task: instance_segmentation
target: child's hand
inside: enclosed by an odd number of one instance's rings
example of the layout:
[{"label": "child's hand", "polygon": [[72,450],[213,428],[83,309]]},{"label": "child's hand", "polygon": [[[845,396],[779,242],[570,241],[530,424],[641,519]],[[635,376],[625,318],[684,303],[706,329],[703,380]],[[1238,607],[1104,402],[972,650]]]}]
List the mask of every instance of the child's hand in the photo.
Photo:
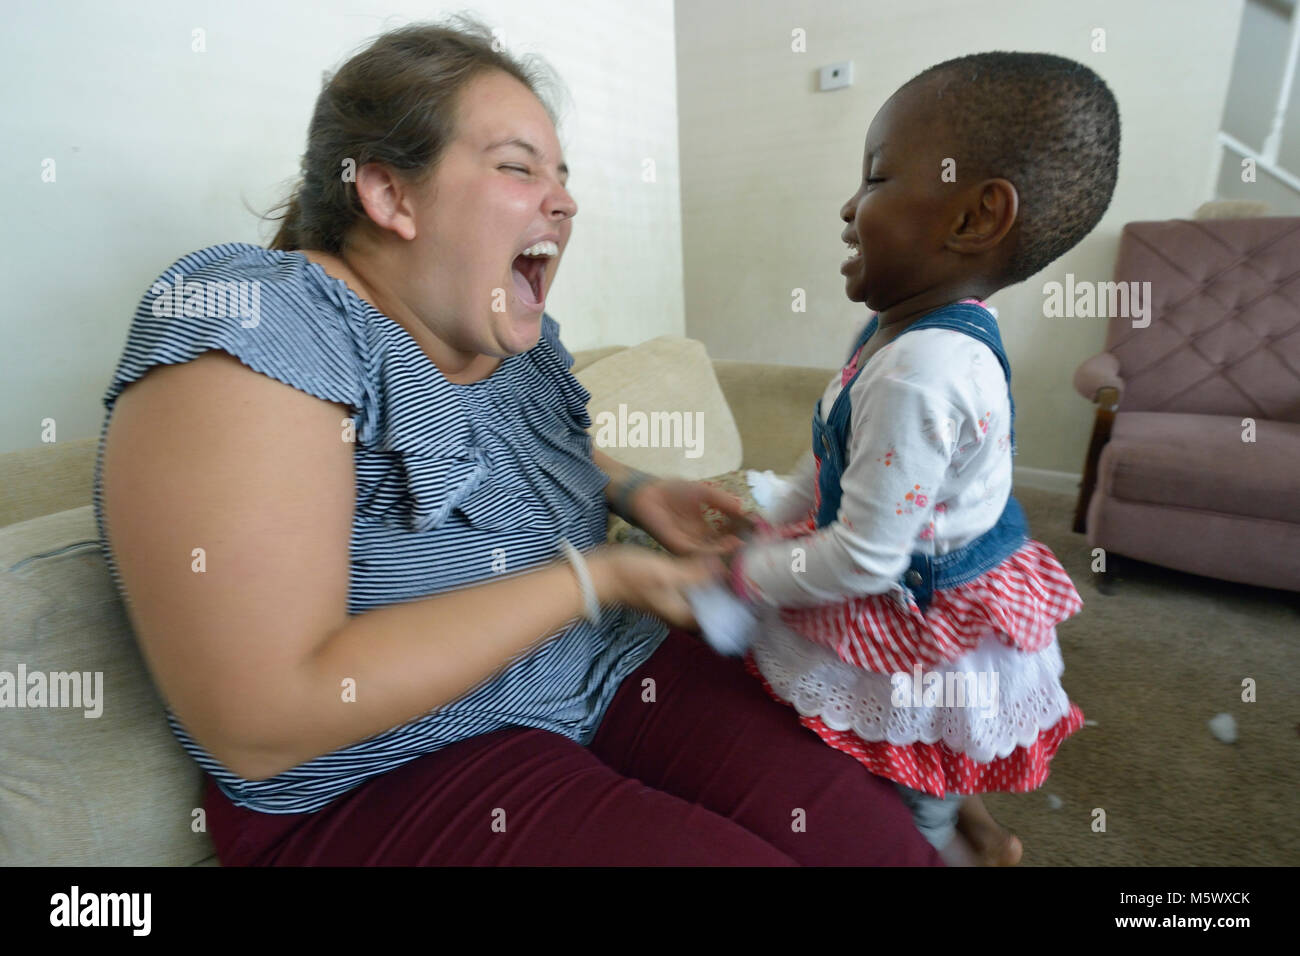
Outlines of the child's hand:
[{"label": "child's hand", "polygon": [[[752,524],[739,499],[712,485],[675,479],[660,479],[644,485],[633,494],[629,506],[631,520],[675,554],[729,554],[741,546],[740,534],[748,532]],[[706,513],[710,509],[722,515],[722,522],[711,522]]]}]

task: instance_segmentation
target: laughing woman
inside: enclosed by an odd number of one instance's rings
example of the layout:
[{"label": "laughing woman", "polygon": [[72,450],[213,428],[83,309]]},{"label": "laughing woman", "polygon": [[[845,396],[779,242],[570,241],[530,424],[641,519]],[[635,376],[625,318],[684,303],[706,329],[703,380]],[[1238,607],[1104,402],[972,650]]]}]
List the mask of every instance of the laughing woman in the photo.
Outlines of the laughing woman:
[{"label": "laughing woman", "polygon": [[[683,592],[718,573],[710,553],[726,546],[701,517],[704,505],[736,513],[739,504],[702,484],[646,480],[591,448],[585,393],[544,304],[577,214],[555,128],[530,68],[494,50],[484,29],[413,26],[384,35],[338,70],[316,102],[299,186],[271,249],[233,242],[189,254],[167,269],[141,304],[107,395],[94,501],[111,568],[177,737],[207,773],[208,826],[222,864],[738,864],[935,863],[893,788],[803,730],[742,671],[680,628],[693,624]],[[159,290],[216,283],[255,282],[256,319],[153,309]],[[608,507],[616,507],[680,557],[603,545]]]}]

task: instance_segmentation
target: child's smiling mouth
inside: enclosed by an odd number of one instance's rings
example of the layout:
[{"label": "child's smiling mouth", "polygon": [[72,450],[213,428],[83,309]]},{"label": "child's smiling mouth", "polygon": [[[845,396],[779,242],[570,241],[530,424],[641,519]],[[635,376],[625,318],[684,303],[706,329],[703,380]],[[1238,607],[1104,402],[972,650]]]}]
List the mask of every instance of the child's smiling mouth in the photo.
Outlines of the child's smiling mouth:
[{"label": "child's smiling mouth", "polygon": [[846,236],[842,236],[848,248],[848,254],[841,264],[840,270],[842,274],[851,266],[858,263],[862,255],[860,246],[857,240]]}]

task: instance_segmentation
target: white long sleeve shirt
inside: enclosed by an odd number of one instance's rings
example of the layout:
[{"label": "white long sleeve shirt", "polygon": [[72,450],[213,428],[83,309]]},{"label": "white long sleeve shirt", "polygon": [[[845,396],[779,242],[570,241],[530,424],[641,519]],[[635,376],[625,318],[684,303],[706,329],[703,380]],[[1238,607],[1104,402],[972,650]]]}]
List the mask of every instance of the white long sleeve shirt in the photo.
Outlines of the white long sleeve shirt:
[{"label": "white long sleeve shirt", "polygon": [[[842,495],[836,520],[812,534],[797,538],[756,542],[743,551],[741,571],[762,602],[773,606],[802,607],[833,603],[849,597],[891,592],[915,552],[940,556],[969,542],[995,525],[1011,491],[1010,408],[1005,376],[991,349],[964,333],[941,329],[924,329],[905,333],[873,355],[851,389],[851,431],[841,483]],[[810,452],[799,464],[791,491],[771,509],[778,523],[806,518],[815,503],[815,465]],[[821,399],[820,410],[824,420],[841,391],[841,373],[837,372]]]}]

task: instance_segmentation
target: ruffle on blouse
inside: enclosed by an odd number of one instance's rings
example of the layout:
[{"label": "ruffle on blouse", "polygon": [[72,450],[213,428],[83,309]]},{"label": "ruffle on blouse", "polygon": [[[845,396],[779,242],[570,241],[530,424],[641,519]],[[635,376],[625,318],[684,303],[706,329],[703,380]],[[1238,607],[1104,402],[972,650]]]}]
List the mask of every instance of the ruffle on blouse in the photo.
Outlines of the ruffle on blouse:
[{"label": "ruffle on blouse", "polygon": [[[567,372],[571,361],[559,341],[557,322],[545,315],[539,344],[527,352],[506,358],[490,378],[470,385],[456,385],[446,380],[405,330],[357,298],[343,296],[360,328],[361,352],[375,395],[367,434],[357,433],[363,447],[358,468],[368,453],[389,458],[399,467],[377,469],[390,476],[357,501],[360,514],[422,533],[439,527],[457,510],[474,526],[488,530],[555,526],[575,508],[588,508],[602,493],[606,478],[590,461],[588,392]],[[533,458],[514,437],[520,423],[552,453]],[[538,387],[555,389],[557,401],[537,401]]]},{"label": "ruffle on blouse", "polygon": [[[784,608],[779,616],[790,629],[812,643],[831,649],[842,661],[862,669],[884,674],[910,671],[916,665],[924,668],[956,658],[974,649],[983,635],[994,632],[1008,645],[1026,653],[1040,650],[1053,640],[1055,627],[1079,611],[1083,604],[1068,574],[1045,545],[1031,539],[999,565],[969,583],[934,591],[929,608],[923,612],[912,597],[900,588],[886,594],[859,596],[837,603],[809,608]],[[780,528],[782,537],[810,533],[803,524]]]}]

